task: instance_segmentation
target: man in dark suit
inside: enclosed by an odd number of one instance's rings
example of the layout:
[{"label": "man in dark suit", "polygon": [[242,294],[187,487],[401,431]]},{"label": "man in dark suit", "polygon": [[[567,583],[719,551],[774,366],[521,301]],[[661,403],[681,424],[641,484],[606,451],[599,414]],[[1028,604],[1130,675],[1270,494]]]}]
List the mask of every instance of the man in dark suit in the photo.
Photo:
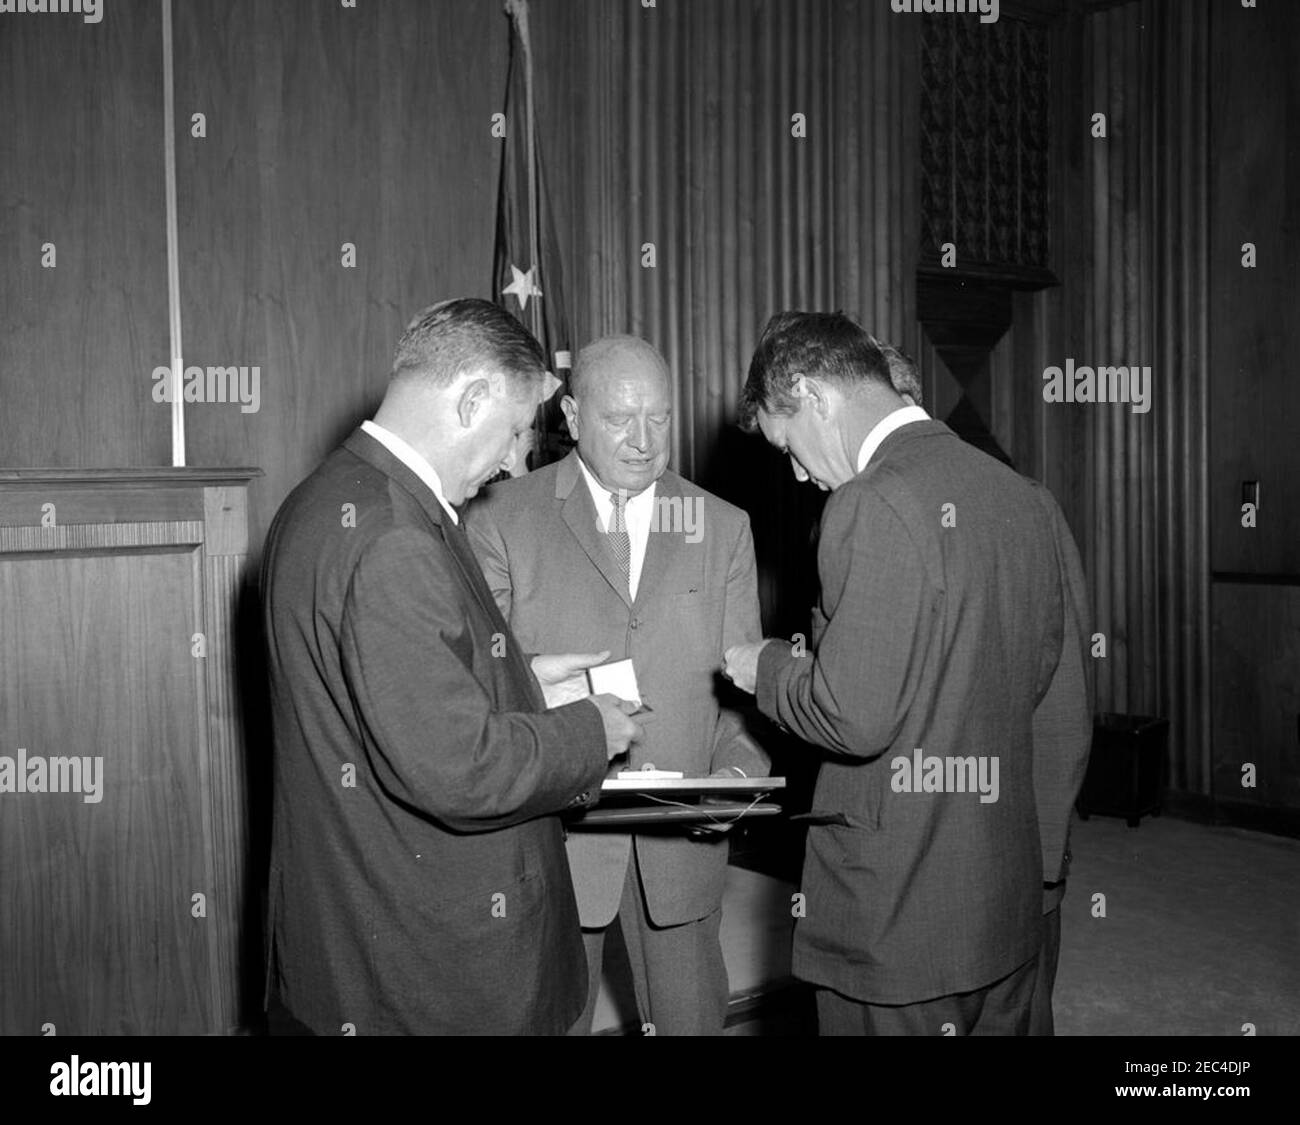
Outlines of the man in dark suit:
[{"label": "man in dark suit", "polygon": [[795,926],[794,972],[817,986],[821,1031],[828,1034],[1029,1034],[1045,917],[1044,885],[1063,880],[1069,815],[1086,765],[1091,729],[1082,622],[1086,615],[1078,553],[1051,494],[964,442],[891,387],[890,359],[863,330],[840,314],[785,313],[769,322],[753,358],[742,402],[744,418],[790,458],[796,476],[829,491],[818,549],[821,600],[811,647],[769,641],[728,651],[726,672],[739,686],[756,691],[760,710],[825,753],[815,790],[802,885],[806,908]]},{"label": "man in dark suit", "polygon": [[610,759],[640,732],[611,695],[546,710],[546,702],[591,658],[537,657],[531,669],[485,585],[455,509],[488,477],[513,463],[518,437],[531,426],[546,374],[541,349],[517,321],[488,301],[454,300],[428,308],[411,323],[398,345],[390,384],[380,409],[285,500],[269,533],[262,580],[275,737],[273,831],[269,894],[268,997],[275,1021],[320,1034],[562,1033],[582,1012],[588,978],[558,812],[592,803]]},{"label": "man in dark suit", "polygon": [[[752,539],[746,514],[667,470],[672,396],[667,363],[647,341],[623,335],[593,342],[579,354],[562,407],[578,447],[566,459],[513,481],[496,484],[468,510],[469,533],[499,606],[525,648],[608,650],[611,660],[632,659],[644,699],[653,707],[629,765],[681,771],[687,776],[766,776],[769,761],[734,714],[720,707],[715,676],[725,648],[761,637]],[[592,976],[586,1012],[575,1031],[591,1031],[606,931],[617,915],[628,948],[642,1024],[652,1023],[657,1034],[719,1034],[729,993],[718,936],[728,846],[722,838],[581,831],[569,832],[568,849]]]}]

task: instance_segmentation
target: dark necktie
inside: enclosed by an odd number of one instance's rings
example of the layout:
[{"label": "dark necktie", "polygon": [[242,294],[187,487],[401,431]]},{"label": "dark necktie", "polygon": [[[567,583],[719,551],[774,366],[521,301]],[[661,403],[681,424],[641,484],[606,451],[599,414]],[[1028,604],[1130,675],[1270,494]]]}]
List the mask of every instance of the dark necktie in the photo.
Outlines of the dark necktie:
[{"label": "dark necktie", "polygon": [[631,553],[630,540],[626,527],[626,494],[619,492],[610,492],[610,498],[614,508],[608,533],[608,540],[614,556],[618,563],[623,581],[630,594],[630,569]]}]

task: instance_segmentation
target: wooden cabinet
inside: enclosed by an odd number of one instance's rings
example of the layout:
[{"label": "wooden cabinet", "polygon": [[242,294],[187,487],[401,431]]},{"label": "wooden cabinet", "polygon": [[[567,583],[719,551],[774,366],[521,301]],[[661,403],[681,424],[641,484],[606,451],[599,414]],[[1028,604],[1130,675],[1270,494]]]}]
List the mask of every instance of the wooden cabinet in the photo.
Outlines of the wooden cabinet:
[{"label": "wooden cabinet", "polygon": [[248,920],[246,767],[234,663],[233,621],[247,559],[246,486],[259,470],[162,469],[124,470],[0,470],[0,1034],[139,1034],[223,1033],[240,1026],[241,937]]}]

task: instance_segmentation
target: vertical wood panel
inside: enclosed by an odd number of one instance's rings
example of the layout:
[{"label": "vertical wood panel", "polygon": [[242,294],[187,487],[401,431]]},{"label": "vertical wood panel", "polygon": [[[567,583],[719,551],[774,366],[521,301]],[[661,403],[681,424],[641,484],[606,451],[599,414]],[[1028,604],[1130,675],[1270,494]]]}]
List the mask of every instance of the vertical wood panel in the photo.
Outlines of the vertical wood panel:
[{"label": "vertical wood panel", "polygon": [[[1300,381],[1294,371],[1300,348],[1300,147],[1300,80],[1294,60],[1300,37],[1300,5],[1272,3],[1247,11],[1228,5],[1215,9],[1212,60],[1215,79],[1214,153],[1213,294],[1211,416],[1213,420],[1212,534],[1214,570],[1300,575]],[[1261,481],[1261,505],[1256,528],[1246,530],[1241,523],[1241,482],[1250,478]],[[1258,268],[1242,268],[1242,244],[1249,242],[1258,248]]]},{"label": "vertical wood panel", "polygon": [[[500,141],[490,136],[491,114],[499,110],[504,87],[507,25],[499,5],[453,0],[432,4],[401,0],[350,8],[301,0],[188,0],[176,8],[176,62],[182,299],[188,364],[261,366],[261,404],[255,414],[226,403],[188,406],[189,460],[195,464],[257,464],[267,472],[250,496],[250,536],[256,558],[270,518],[288,490],[374,408],[383,392],[395,341],[412,314],[435,300],[462,295],[489,296]],[[208,117],[206,140],[190,136],[190,114],[201,111]],[[357,268],[341,267],[341,244],[356,244]]]},{"label": "vertical wood panel", "polygon": [[[1200,346],[1208,350],[1214,378],[1209,388],[1211,436],[1208,482],[1214,570],[1297,580],[1300,570],[1300,383],[1294,375],[1295,356],[1300,350],[1300,203],[1294,186],[1300,179],[1300,149],[1295,140],[1295,123],[1300,113],[1300,78],[1294,64],[1295,45],[1300,38],[1300,6],[1269,3],[1251,11],[1224,4],[1213,9],[1210,52],[1215,91],[1212,125],[1214,210],[1209,247],[1213,313],[1202,330]],[[1218,799],[1300,808],[1300,589],[1293,585],[1220,581],[1213,586],[1213,791]],[[1256,528],[1242,527],[1241,481],[1261,481],[1261,501]],[[1258,267],[1242,268],[1242,243],[1257,246]],[[1242,766],[1250,762],[1257,768],[1255,788],[1242,787]]]},{"label": "vertical wood panel", "polygon": [[32,757],[103,756],[103,798],[96,804],[72,794],[0,794],[0,915],[7,920],[0,933],[0,1034],[37,1034],[50,1021],[60,1034],[195,1034],[211,1030],[212,920],[191,917],[191,895],[211,892],[200,757],[203,732],[196,703],[190,635],[203,627],[188,611],[200,551],[189,550],[4,557],[0,565],[0,745],[9,757],[21,746]]},{"label": "vertical wood panel", "polygon": [[[1213,651],[1215,655],[1213,691],[1214,792],[1217,799],[1300,809],[1300,587],[1219,583],[1213,590]],[[1249,764],[1255,768],[1254,786],[1243,786],[1243,767]]]},{"label": "vertical wood panel", "polygon": [[[86,24],[79,15],[10,14],[0,21],[0,236],[5,265],[0,272],[0,465],[111,466],[170,463],[169,408],[151,401],[153,367],[168,364],[166,255],[163,211],[161,30],[158,0],[117,0],[98,24]],[[56,268],[41,268],[43,243],[56,246]]]}]

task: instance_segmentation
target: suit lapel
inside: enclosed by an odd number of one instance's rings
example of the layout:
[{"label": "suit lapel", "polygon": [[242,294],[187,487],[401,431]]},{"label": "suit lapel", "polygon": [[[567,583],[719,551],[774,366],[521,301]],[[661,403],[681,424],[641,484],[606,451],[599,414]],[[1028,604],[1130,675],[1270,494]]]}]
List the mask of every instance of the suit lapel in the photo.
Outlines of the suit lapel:
[{"label": "suit lapel", "polygon": [[[344,446],[391,478],[416,501],[427,518],[442,538],[465,583],[492,624],[493,630],[508,636],[512,635],[491,594],[462,524],[451,521],[441,504],[428,486],[409,467],[369,434],[358,429],[344,442]],[[517,668],[539,708],[544,705],[533,676],[514,644],[507,647]]]},{"label": "suit lapel", "polygon": [[580,469],[575,450],[561,463],[556,478],[556,499],[562,503],[562,518],[599,572],[628,606],[632,604],[629,592],[608,544],[606,534],[599,522],[594,503]]},{"label": "suit lapel", "polygon": [[[640,606],[664,589],[668,579],[682,552],[684,541],[685,498],[682,494],[679,478],[666,472],[657,482],[655,496],[655,507],[634,605]],[[683,520],[683,525],[674,524],[677,519]]]}]

